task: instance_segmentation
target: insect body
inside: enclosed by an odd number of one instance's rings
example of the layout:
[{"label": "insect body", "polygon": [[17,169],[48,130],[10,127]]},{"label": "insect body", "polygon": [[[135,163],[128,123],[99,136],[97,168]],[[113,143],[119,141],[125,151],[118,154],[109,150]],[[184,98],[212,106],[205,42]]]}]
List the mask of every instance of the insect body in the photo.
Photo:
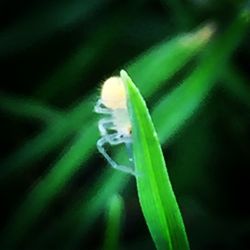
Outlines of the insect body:
[{"label": "insect body", "polygon": [[[105,115],[105,117],[99,120],[98,125],[101,137],[97,142],[97,147],[99,151],[107,160],[111,165],[114,168],[124,172],[129,173],[134,175],[134,171],[131,167],[120,165],[113,160],[107,153],[105,149],[105,144],[116,145],[121,144],[125,144],[128,150],[130,150],[132,145],[131,130],[131,125],[127,108],[127,99],[126,94],[125,87],[121,78],[119,77],[111,77],[104,82],[101,92],[101,95],[95,106],[95,112]],[[132,163],[132,156],[130,155],[129,159]]]}]

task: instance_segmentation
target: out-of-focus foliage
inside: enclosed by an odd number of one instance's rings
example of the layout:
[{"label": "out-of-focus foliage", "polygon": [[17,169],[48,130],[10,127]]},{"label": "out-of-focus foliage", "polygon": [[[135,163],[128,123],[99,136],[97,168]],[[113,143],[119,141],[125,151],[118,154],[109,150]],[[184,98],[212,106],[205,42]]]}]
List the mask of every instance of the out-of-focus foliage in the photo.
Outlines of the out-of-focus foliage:
[{"label": "out-of-focus foliage", "polygon": [[119,249],[119,237],[122,230],[122,226],[124,210],[124,204],[122,198],[118,195],[113,195],[110,200],[108,204],[107,219],[107,226],[104,240],[103,249],[106,250],[110,250]]},{"label": "out-of-focus foliage", "polygon": [[[107,248],[108,240],[104,241],[113,225],[120,231],[121,239],[118,246],[124,249],[155,249],[138,203],[134,178],[111,169],[94,148],[98,138],[97,123],[99,117],[93,113],[93,107],[98,97],[100,84],[106,78],[123,68],[127,70],[145,98],[152,113],[152,118],[162,144],[171,182],[180,207],[190,243],[191,249],[246,249],[249,245],[250,219],[247,190],[249,157],[250,97],[249,74],[249,1],[177,0],[139,0],[122,2],[111,0],[85,1],[81,0],[52,2],[48,1],[9,2],[5,0],[0,3],[0,46],[1,80],[0,106],[2,119],[1,134],[2,145],[0,173],[1,187],[1,226],[0,249],[94,249]],[[124,198],[124,209],[114,208],[117,201],[109,199],[118,193]],[[105,216],[108,201],[110,201],[110,211],[117,209],[122,213],[123,223],[119,230],[120,215],[116,213]],[[113,157],[120,161],[127,157],[125,153],[114,151]],[[113,238],[110,242],[118,240],[112,233]]]}]

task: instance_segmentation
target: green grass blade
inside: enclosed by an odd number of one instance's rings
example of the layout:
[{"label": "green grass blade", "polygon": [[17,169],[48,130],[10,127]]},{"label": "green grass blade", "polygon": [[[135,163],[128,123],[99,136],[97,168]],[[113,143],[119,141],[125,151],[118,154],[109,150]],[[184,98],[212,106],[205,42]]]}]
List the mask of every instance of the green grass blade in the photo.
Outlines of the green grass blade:
[{"label": "green grass blade", "polygon": [[124,203],[122,197],[118,195],[114,195],[110,200],[108,205],[108,209],[106,217],[107,225],[104,242],[103,249],[106,250],[118,250],[119,248],[119,236],[120,238],[122,220],[124,209]]},{"label": "green grass blade", "polygon": [[121,76],[127,88],[129,112],[131,119],[132,127],[133,149],[135,169],[138,175],[136,178],[138,194],[142,210],[148,227],[157,249],[182,250],[189,249],[188,241],[180,212],[171,185],[168,175],[164,159],[158,139],[150,116],[145,103],[139,92],[125,71],[121,71]]}]

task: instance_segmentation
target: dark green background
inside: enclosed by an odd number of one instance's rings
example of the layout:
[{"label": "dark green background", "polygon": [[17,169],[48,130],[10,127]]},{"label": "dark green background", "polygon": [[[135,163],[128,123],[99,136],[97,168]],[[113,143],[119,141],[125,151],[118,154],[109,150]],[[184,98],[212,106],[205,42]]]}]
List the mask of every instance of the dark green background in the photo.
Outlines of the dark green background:
[{"label": "dark green background", "polygon": [[[73,0],[69,1],[0,1],[0,30],[1,100],[28,100],[49,106],[60,115],[64,115],[73,105],[93,91],[97,94],[102,81],[119,70],[149,48],[166,38],[170,39],[181,33],[191,31],[209,21],[214,21],[217,27],[217,34],[222,33],[240,11],[248,11],[249,5],[248,1],[182,0],[136,0],[132,1],[98,0]],[[250,246],[249,164],[250,131],[249,36],[248,32],[231,58],[226,72],[202,106],[164,148],[165,155],[173,187],[180,205],[192,249],[197,250],[223,249],[232,250],[247,250]],[[4,236],[4,228],[27,193],[46,173],[50,166],[63,152],[72,139],[71,137],[40,160],[33,163],[31,170],[21,171],[1,180],[1,231]],[[78,171],[49,208],[42,219],[31,233],[20,242],[20,249],[33,249],[35,239],[50,227],[50,223],[61,215],[79,193],[88,188],[105,165],[103,158],[95,153],[87,163],[90,167],[83,171]],[[3,161],[30,139],[39,134],[45,127],[39,119],[31,118],[7,108],[1,104],[1,157]],[[122,249],[154,249],[137,200],[135,182],[130,182],[129,187],[130,192],[124,192],[125,210],[126,215],[123,224],[121,242]],[[88,231],[87,241],[81,242],[81,249],[98,249],[102,245],[105,226],[103,215]],[[175,88],[182,79],[198,66],[195,60],[191,60],[181,71],[174,75],[168,86],[163,89],[166,93]],[[49,242],[43,241],[44,249],[60,249],[67,240],[67,232],[55,231]],[[64,63],[78,54],[79,71],[73,63],[69,70],[64,70]],[[149,108],[153,107],[162,93],[158,93],[147,100]],[[56,72],[60,72],[60,78],[52,79]]]}]

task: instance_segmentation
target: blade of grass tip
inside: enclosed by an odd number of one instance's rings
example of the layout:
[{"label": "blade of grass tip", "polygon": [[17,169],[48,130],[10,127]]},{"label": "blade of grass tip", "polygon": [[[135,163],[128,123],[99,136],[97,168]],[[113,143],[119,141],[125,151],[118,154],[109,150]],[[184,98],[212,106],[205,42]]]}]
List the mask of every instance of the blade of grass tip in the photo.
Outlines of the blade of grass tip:
[{"label": "blade of grass tip", "polygon": [[160,142],[165,142],[171,138],[175,133],[179,131],[180,127],[184,125],[186,121],[194,112],[196,110],[212,88],[218,79],[222,76],[229,59],[233,52],[237,47],[246,33],[247,29],[247,23],[239,16],[235,18],[235,19],[225,32],[215,39],[211,45],[199,60],[197,68],[184,81],[184,82],[162,100],[156,107],[154,111],[153,116],[157,129],[160,133],[160,138],[165,138]]},{"label": "blade of grass tip", "polygon": [[58,2],[58,4],[42,5],[32,11],[32,14],[16,23],[10,27],[0,33],[0,55],[5,56],[18,50],[27,48],[33,45],[35,42],[40,41],[46,37],[50,36],[58,30],[62,29],[77,22],[81,22],[85,20],[99,9],[104,5],[111,1],[109,0],[94,0],[90,2],[86,1],[76,0],[68,2]]},{"label": "blade of grass tip", "polygon": [[62,117],[63,113],[59,111],[54,108],[49,107],[45,105],[33,100],[29,100],[28,98],[23,98],[15,96],[13,96],[1,93],[0,96],[0,109],[7,114],[11,115],[15,115],[19,117],[24,117],[29,119],[33,119],[40,120],[46,123],[50,123]]},{"label": "blade of grass tip", "polygon": [[[87,166],[83,164],[89,157],[94,148],[95,144],[92,142],[98,139],[97,127],[90,126],[81,132],[72,145],[64,154],[47,175],[44,179],[40,180],[33,190],[28,195],[21,205],[10,220],[3,234],[3,245],[1,249],[15,249],[23,238],[24,238],[34,223],[38,220],[39,216],[58,193],[61,191],[65,184],[80,167]],[[93,140],[88,140],[85,138],[92,138]]]},{"label": "blade of grass tip", "polygon": [[180,35],[170,40],[165,41],[149,50],[149,51],[138,58],[131,64],[125,67],[126,71],[127,71],[142,90],[142,94],[147,98],[153,93],[157,92],[164,82],[172,76],[190,60],[201,51],[210,40],[215,30],[214,24],[207,24],[200,28],[196,31]]},{"label": "blade of grass tip", "polygon": [[[195,56],[208,42],[214,29],[209,25],[207,25],[197,31],[178,36],[168,41],[163,42],[156,47],[151,49],[128,66],[128,70],[136,81],[141,84],[142,94],[145,96],[149,96],[156,92],[161,85],[184,65],[189,60]],[[96,95],[92,94],[79,104],[69,113],[62,119],[60,119],[50,126],[36,137],[27,142],[19,149],[2,162],[0,179],[4,179],[8,175],[22,171],[26,168],[31,167],[31,164],[40,159],[49,152],[53,150],[78,128],[88,119],[92,112],[93,101]],[[60,79],[60,74],[57,75]],[[165,70],[158,70],[162,68]]]},{"label": "blade of grass tip", "polygon": [[107,214],[106,217],[106,229],[103,247],[104,250],[116,250],[120,249],[119,246],[119,240],[122,228],[122,219],[124,216],[124,202],[121,196],[117,194],[114,194],[109,201]]},{"label": "blade of grass tip", "polygon": [[148,227],[157,249],[165,249],[184,250],[189,249],[189,246],[184,225],[178,205],[169,179],[163,155],[158,138],[146,105],[141,95],[125,71],[121,71],[121,77],[127,89],[129,114],[131,119],[132,129],[134,163],[137,174],[136,179],[138,194],[141,207]]},{"label": "blade of grass tip", "polygon": [[234,65],[231,64],[230,66],[229,64],[223,73],[222,81],[223,79],[223,87],[233,96],[237,98],[248,107],[250,107],[250,89],[247,83],[247,81],[242,74],[242,73],[237,70]]},{"label": "blade of grass tip", "polygon": [[18,175],[19,171],[24,171],[31,167],[31,164],[40,159],[44,156],[49,152],[53,150],[62,143],[71,135],[77,130],[85,126],[87,127],[89,123],[86,123],[86,121],[91,120],[90,117],[92,114],[94,97],[90,96],[85,99],[81,102],[76,105],[70,112],[65,111],[65,115],[55,121],[51,124],[43,131],[35,137],[29,140],[16,151],[6,158],[1,164],[0,172],[1,172],[0,178],[0,182],[10,175]]}]

